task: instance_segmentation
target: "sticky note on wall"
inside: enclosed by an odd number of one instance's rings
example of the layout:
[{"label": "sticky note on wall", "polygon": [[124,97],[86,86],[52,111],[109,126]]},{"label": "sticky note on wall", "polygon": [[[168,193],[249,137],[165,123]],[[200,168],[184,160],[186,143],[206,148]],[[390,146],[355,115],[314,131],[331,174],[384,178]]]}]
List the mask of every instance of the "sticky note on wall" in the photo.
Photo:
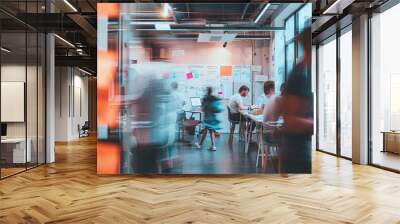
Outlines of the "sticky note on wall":
[{"label": "sticky note on wall", "polygon": [[223,76],[232,76],[232,66],[220,66],[220,75]]},{"label": "sticky note on wall", "polygon": [[186,76],[187,79],[192,79],[193,78],[193,74],[191,73],[187,73]]}]

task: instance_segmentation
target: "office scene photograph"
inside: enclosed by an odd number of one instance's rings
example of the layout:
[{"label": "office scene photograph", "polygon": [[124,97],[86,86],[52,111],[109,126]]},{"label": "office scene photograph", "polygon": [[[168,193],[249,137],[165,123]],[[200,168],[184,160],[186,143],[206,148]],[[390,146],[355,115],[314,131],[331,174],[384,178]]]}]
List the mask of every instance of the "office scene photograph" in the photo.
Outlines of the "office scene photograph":
[{"label": "office scene photograph", "polygon": [[98,35],[97,42],[98,53],[97,104],[97,174],[236,174],[259,173],[270,174],[311,173],[312,137],[314,133],[314,96],[311,77],[311,29],[312,3],[271,3],[259,2],[237,3],[98,3],[97,8]]}]

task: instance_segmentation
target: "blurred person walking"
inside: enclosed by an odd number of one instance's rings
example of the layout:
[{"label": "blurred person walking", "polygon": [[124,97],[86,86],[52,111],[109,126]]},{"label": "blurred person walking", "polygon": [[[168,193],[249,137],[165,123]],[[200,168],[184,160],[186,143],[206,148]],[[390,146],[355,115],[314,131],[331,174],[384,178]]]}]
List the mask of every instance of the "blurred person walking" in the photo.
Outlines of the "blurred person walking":
[{"label": "blurred person walking", "polygon": [[213,95],[213,90],[211,87],[207,87],[207,93],[202,100],[202,110],[204,113],[204,128],[201,132],[200,142],[199,143],[195,143],[195,147],[199,149],[201,148],[202,144],[203,144],[208,132],[210,133],[211,145],[209,149],[213,151],[216,151],[215,140],[215,134],[217,130],[221,129],[220,124],[221,122],[218,120],[217,115],[223,111],[223,106],[220,99],[217,97]]},{"label": "blurred person walking", "polygon": [[312,164],[311,157],[311,139],[313,132],[313,98],[307,78],[307,71],[303,64],[296,67],[290,76],[287,83],[286,89],[282,97],[278,102],[279,112],[283,119],[283,125],[281,129],[282,134],[280,152],[281,173],[311,173]]}]

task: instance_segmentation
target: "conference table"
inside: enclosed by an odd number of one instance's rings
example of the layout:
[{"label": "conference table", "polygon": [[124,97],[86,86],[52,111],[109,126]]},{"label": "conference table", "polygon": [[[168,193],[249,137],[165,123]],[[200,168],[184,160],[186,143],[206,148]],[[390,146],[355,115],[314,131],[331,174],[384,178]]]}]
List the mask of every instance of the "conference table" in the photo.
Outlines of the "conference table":
[{"label": "conference table", "polygon": [[259,149],[262,143],[263,144],[262,140],[263,122],[263,115],[258,115],[254,114],[252,110],[240,110],[240,121],[241,125],[244,125],[244,133],[245,149],[245,153],[248,153],[249,146],[251,142],[252,134],[252,122],[256,125],[255,129],[258,136],[259,141],[258,145]]}]

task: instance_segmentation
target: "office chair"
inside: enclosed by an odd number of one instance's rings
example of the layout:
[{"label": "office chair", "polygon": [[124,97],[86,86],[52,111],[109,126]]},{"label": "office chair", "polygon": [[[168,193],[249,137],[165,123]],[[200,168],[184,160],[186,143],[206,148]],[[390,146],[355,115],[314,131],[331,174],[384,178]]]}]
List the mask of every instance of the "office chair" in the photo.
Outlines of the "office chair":
[{"label": "office chair", "polygon": [[80,128],[80,125],[78,125],[79,137],[79,138],[81,137],[85,137],[89,136],[89,132],[90,128],[89,121],[85,121],[85,122]]},{"label": "office chair", "polygon": [[186,141],[184,139],[185,131],[189,134],[191,135],[195,135],[196,130],[196,126],[197,127],[201,124],[201,120],[197,120],[194,118],[194,114],[195,113],[191,112],[191,115],[189,119],[186,119],[186,114],[184,117],[185,119],[183,121],[182,136],[181,141],[184,142]]}]

